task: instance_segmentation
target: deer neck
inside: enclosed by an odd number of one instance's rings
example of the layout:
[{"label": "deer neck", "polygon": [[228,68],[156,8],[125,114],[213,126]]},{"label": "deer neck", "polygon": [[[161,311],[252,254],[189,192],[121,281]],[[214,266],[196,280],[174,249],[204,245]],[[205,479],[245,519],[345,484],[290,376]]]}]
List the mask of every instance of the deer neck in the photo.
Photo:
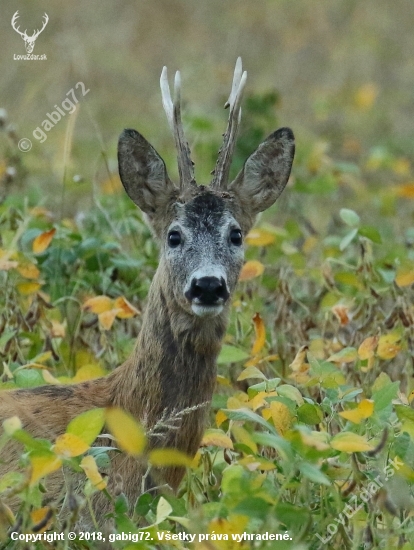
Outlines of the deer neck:
[{"label": "deer neck", "polygon": [[188,313],[177,304],[162,271],[158,270],[149,290],[147,307],[143,317],[143,324],[134,351],[129,359],[113,373],[113,402],[145,421],[150,426],[159,420],[162,413],[192,408],[203,407],[203,403],[210,403],[216,380],[216,361],[227,326],[228,307],[221,314],[212,318],[201,318]]}]

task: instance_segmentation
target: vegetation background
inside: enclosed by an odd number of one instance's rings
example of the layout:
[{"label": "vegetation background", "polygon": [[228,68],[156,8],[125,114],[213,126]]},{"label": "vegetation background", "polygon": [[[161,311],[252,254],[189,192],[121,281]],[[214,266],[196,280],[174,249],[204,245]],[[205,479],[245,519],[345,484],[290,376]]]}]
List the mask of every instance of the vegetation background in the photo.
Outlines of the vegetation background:
[{"label": "vegetation background", "polygon": [[[0,136],[0,305],[0,352],[3,389],[91,378],[118,366],[131,349],[157,259],[157,250],[137,211],[123,193],[117,176],[116,141],[123,128],[132,127],[142,132],[164,157],[172,175],[176,170],[174,149],[160,101],[159,76],[163,66],[182,72],[185,121],[199,182],[208,182],[227,117],[224,110],[236,58],[241,55],[248,79],[241,133],[234,163],[234,171],[266,135],[281,125],[294,128],[298,152],[290,184],[273,210],[262,218],[248,240],[247,259],[223,353],[209,431],[178,497],[144,498],[137,503],[134,517],[128,517],[122,495],[113,498],[117,531],[134,531],[137,520],[153,524],[151,533],[182,530],[212,534],[289,532],[293,540],[278,543],[277,548],[413,548],[414,414],[412,408],[414,340],[413,302],[414,264],[413,172],[414,4],[408,0],[318,1],[259,0],[194,2],[189,0],[36,2],[3,0],[0,13],[1,52],[0,93],[2,132]],[[20,492],[24,532],[54,513],[40,507],[43,471],[26,486],[22,474],[0,480],[1,493]],[[33,54],[47,54],[47,61],[16,61],[13,56],[25,54],[24,43],[9,23],[18,9],[20,30],[40,28],[43,12],[49,15],[49,23],[37,40]],[[75,113],[62,116],[41,144],[32,134],[73,88],[80,104]],[[212,539],[193,548],[274,548],[274,541],[238,542]],[[404,464],[385,482],[384,467],[396,458]],[[119,548],[152,548],[149,542],[118,543]],[[27,153],[19,150],[18,141],[28,137],[34,146]],[[28,442],[27,471],[34,471],[34,450]],[[12,517],[7,512],[2,518],[4,542]],[[343,513],[356,497],[361,506],[357,513]],[[83,453],[68,460],[68,466],[78,470]],[[364,503],[359,496],[371,486],[371,497]],[[371,484],[379,474],[383,485],[375,489]],[[17,436],[11,428],[1,440]],[[89,480],[85,498],[95,489]],[[82,98],[80,82],[90,91]],[[79,542],[79,548],[98,543]]]}]

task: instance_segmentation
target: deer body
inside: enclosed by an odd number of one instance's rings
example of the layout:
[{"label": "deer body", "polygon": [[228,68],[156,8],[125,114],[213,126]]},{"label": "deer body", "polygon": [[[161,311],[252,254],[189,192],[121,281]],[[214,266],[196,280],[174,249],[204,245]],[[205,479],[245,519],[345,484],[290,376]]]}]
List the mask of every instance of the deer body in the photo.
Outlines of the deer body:
[{"label": "deer body", "polygon": [[[161,81],[164,106],[177,144],[180,180],[178,187],[169,179],[164,162],[152,146],[135,130],[125,130],[119,140],[118,155],[121,180],[130,198],[141,208],[161,245],[159,265],[151,285],[141,330],[134,351],[127,361],[105,378],[67,386],[51,386],[0,393],[0,419],[16,415],[21,418],[24,428],[36,436],[52,438],[64,432],[69,421],[82,412],[95,407],[119,406],[129,412],[142,423],[147,432],[150,447],[174,448],[193,456],[197,450],[203,433],[216,379],[216,361],[226,329],[231,294],[235,288],[243,262],[243,237],[253,225],[257,213],[273,204],[288,180],[294,153],[294,138],[290,129],[282,129],[269,136],[249,158],[241,172],[231,184],[227,182],[231,155],[240,114],[240,101],[245,79],[238,60],[231,96],[229,124],[210,187],[196,186],[188,146],[183,136],[179,104],[179,75],[176,79],[174,104],[171,99],[164,70]],[[117,453],[111,460],[109,490],[114,486],[113,474],[117,473],[123,483],[123,488],[132,506],[142,490],[164,483],[176,491],[184,473],[182,468],[172,467],[146,478],[143,486],[144,467],[141,462]],[[46,478],[46,486],[51,497],[55,499],[63,487],[63,476],[58,473]],[[111,505],[101,492],[94,496],[95,515],[100,522]],[[0,472],[13,468],[18,457],[18,449],[14,443],[8,449],[8,464],[0,466]],[[159,420],[165,420],[159,429]]]}]

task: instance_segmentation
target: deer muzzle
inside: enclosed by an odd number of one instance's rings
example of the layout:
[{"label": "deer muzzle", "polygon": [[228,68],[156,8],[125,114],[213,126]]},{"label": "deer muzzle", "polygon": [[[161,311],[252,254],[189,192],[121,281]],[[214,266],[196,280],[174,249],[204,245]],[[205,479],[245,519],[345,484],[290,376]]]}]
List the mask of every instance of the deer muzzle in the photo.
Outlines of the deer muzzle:
[{"label": "deer muzzle", "polygon": [[192,311],[199,316],[214,316],[219,314],[223,309],[224,304],[228,299],[230,295],[226,281],[223,276],[197,276],[197,274],[193,274],[190,284],[185,292],[185,296],[191,304]]}]

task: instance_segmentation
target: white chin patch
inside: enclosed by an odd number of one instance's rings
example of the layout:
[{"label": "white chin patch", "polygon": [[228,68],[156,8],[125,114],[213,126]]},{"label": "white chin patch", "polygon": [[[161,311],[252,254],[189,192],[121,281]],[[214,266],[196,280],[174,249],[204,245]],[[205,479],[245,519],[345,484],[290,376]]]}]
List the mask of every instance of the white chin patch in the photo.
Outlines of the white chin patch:
[{"label": "white chin patch", "polygon": [[223,310],[223,305],[208,306],[204,306],[199,304],[192,304],[191,306],[192,310],[197,316],[202,317],[213,317],[219,315]]}]

